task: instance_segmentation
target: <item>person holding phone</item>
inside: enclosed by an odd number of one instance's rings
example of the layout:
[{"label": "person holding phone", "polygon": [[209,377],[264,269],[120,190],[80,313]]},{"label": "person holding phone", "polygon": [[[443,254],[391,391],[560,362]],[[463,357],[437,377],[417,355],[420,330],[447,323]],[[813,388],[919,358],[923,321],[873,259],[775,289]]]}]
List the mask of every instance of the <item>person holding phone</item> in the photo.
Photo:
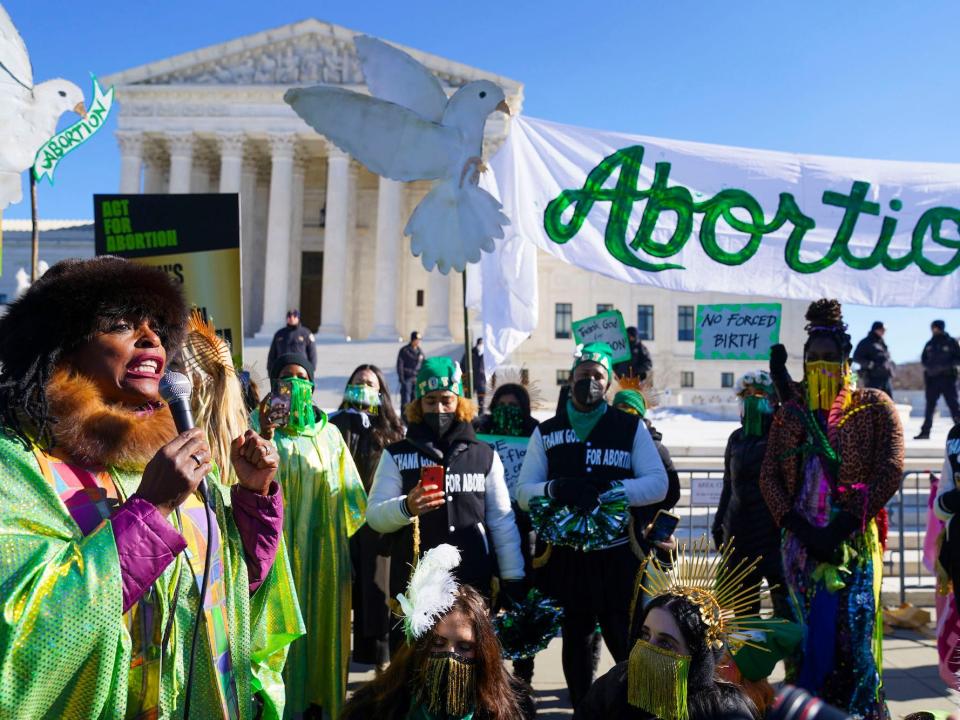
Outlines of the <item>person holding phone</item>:
[{"label": "person holding phone", "polygon": [[[562,412],[541,424],[532,434],[514,495],[522,510],[529,510],[531,499],[541,495],[588,512],[597,511],[600,494],[616,482],[621,483],[632,508],[658,503],[666,497],[670,481],[647,428],[638,416],[614,410],[604,400],[611,383],[613,351],[607,343],[592,343],[578,348],[570,378],[570,396]],[[641,563],[632,550],[626,527],[620,535],[598,550],[584,551],[554,544],[547,564],[538,570],[537,582],[543,592],[557,600],[564,611],[562,662],[573,708],[586,696],[595,672],[592,649],[595,628],[599,622],[604,639],[616,662],[625,662],[629,653],[629,622],[634,580]]]},{"label": "person holding phone", "polygon": [[[463,559],[457,570],[458,581],[476,588],[483,596],[490,598],[492,581],[498,564],[502,594],[519,602],[525,593],[523,557],[501,460],[488,444],[477,439],[471,423],[475,410],[472,402],[462,397],[462,372],[459,365],[446,356],[426,359],[416,376],[415,399],[405,407],[408,437],[387,447],[381,457],[370,493],[367,521],[374,530],[390,535],[392,549],[390,586],[392,598],[406,586],[418,536],[420,553],[447,542],[459,549]],[[403,635],[392,632],[391,647],[396,649]]]},{"label": "person holding phone", "polygon": [[760,489],[760,471],[766,453],[767,443],[776,403],[776,393],[771,376],[762,369],[742,375],[735,386],[741,409],[741,425],[729,437],[725,452],[723,486],[712,528],[714,543],[717,548],[726,543],[733,543],[732,558],[750,561],[761,558],[746,585],[755,586],[756,602],[748,611],[756,615],[760,608],[760,584],[764,578],[771,589],[771,597],[777,616],[791,618],[780,547],[780,532],[767,506]]},{"label": "person holding phone", "polygon": [[275,444],[281,458],[278,479],[284,495],[284,536],[291,553],[291,562],[307,636],[292,645],[284,675],[290,712],[308,718],[339,717],[346,693],[350,646],[351,570],[349,540],[364,523],[367,498],[359,473],[341,433],[312,403],[314,366],[304,354],[292,353],[278,356],[269,370],[273,390],[262,403],[252,422]]}]

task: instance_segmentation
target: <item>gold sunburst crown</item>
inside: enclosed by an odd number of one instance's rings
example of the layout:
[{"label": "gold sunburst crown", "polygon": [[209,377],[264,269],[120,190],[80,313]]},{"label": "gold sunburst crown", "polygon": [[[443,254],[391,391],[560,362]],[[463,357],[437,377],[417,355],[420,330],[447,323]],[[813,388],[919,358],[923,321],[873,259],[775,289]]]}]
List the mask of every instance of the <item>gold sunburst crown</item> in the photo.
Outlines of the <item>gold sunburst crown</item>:
[{"label": "gold sunburst crown", "polygon": [[671,595],[685,598],[698,607],[705,626],[708,644],[715,649],[721,649],[725,642],[733,651],[745,645],[766,649],[752,641],[750,633],[763,628],[770,620],[763,621],[758,614],[745,614],[757,600],[758,589],[762,599],[769,595],[770,588],[761,588],[746,581],[758,565],[760,558],[750,561],[743,559],[732,566],[733,546],[731,542],[724,544],[715,555],[711,553],[706,535],[693,542],[688,553],[686,544],[672,551],[669,563],[661,563],[652,553],[649,557],[645,570],[642,574],[641,586],[649,597]]}]

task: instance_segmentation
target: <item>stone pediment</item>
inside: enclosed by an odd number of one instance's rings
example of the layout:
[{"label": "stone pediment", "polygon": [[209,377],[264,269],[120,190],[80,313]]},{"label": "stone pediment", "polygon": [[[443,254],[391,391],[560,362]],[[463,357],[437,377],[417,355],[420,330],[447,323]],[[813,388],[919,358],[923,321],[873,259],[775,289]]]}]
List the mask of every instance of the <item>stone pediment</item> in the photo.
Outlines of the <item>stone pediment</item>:
[{"label": "stone pediment", "polygon": [[[364,85],[364,80],[358,57],[353,44],[353,37],[360,33],[314,19],[309,19],[120,72],[100,79],[104,85],[130,86],[211,85],[278,85],[283,86],[321,84]],[[520,91],[521,83],[433,55],[397,45],[435,73],[443,84],[455,88],[475,79],[488,79],[502,86],[508,95]]]}]

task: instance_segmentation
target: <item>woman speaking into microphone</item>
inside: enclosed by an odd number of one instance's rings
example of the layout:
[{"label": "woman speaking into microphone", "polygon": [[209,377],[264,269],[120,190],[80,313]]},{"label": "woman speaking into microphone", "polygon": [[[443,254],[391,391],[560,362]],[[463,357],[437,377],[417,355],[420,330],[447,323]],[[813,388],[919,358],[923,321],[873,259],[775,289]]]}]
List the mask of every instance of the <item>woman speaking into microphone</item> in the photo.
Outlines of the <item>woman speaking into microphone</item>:
[{"label": "woman speaking into microphone", "polygon": [[[189,705],[191,718],[253,719],[259,707],[282,714],[283,686],[277,680],[289,642],[303,632],[285,555],[281,547],[282,503],[275,477],[278,459],[271,445],[250,430],[233,441],[229,456],[238,485],[222,486],[201,429],[178,432],[157,390],[170,353],[180,346],[187,312],[178,288],[163,271],[108,256],[86,261],[70,260],[56,264],[10,307],[0,323],[0,588],[0,718],[56,718],[183,717]],[[208,482],[212,524],[195,489],[205,476]],[[199,596],[208,547],[211,560],[206,594]],[[195,653],[190,653],[195,621],[200,631]]]}]

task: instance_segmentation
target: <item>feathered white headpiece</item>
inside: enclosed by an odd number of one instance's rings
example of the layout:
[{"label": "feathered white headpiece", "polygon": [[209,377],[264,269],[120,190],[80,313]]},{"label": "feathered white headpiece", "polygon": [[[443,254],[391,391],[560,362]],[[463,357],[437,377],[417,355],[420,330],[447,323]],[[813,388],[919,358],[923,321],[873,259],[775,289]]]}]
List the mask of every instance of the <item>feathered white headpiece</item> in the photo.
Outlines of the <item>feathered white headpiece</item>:
[{"label": "feathered white headpiece", "polygon": [[412,643],[432,628],[437,621],[453,606],[455,596],[459,586],[451,572],[461,561],[460,551],[454,545],[442,544],[425,552],[414,569],[405,594],[398,594],[397,599],[403,614],[403,626],[408,643]]}]

